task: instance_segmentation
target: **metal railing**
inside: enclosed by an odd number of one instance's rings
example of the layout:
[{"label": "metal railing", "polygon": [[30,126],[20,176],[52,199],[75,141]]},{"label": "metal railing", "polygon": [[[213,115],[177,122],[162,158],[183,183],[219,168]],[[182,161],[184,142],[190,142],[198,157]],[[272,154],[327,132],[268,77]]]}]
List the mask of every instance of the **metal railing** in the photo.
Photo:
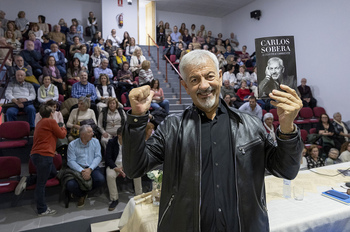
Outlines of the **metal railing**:
[{"label": "metal railing", "polygon": [[[0,65],[0,72],[2,72],[6,62],[9,57],[11,56],[12,61],[13,59],[13,48],[11,47],[6,47],[0,46],[0,50],[7,49],[8,49],[8,51],[3,61]],[[5,92],[9,82],[9,78],[7,78],[7,75],[5,71],[3,79],[4,77],[5,83],[1,83],[1,85],[5,85],[3,86],[3,90],[0,97],[0,100],[3,99]]]},{"label": "metal railing", "polygon": [[157,68],[159,71],[159,47],[152,37],[148,34],[148,56],[150,56],[150,41],[151,39],[157,48]]},{"label": "metal railing", "polygon": [[165,66],[166,70],[166,84],[168,81],[168,75],[167,68],[167,64],[168,62],[179,76],[179,103],[180,105],[182,100],[181,91],[181,80],[183,79],[182,76],[175,66],[173,64],[165,54],[164,56],[166,64]]}]

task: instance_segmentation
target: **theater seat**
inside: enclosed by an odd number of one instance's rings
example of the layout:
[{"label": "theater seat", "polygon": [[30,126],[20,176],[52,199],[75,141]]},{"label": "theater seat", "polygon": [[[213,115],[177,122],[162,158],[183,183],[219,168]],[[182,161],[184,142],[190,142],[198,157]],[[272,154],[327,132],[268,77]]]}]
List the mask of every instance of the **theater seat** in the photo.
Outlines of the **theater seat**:
[{"label": "theater seat", "polygon": [[[30,130],[30,126],[28,122],[24,121],[11,121],[7,122],[3,122],[0,126],[0,153],[1,155],[3,149],[16,148],[23,147],[27,144],[29,140]],[[26,140],[22,138],[27,137]]]},{"label": "theater seat", "polygon": [[[5,193],[14,191],[19,181],[18,180],[21,173],[21,162],[19,158],[18,157],[4,156],[0,158],[0,187],[0,193]],[[10,178],[15,176],[18,178],[16,179],[10,179]]]}]

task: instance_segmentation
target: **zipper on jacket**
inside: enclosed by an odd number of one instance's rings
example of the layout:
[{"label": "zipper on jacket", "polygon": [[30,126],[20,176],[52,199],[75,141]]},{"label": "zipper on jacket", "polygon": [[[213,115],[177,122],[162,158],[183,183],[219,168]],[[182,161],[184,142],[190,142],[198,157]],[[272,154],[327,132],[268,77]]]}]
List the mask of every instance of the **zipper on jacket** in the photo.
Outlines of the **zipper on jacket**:
[{"label": "zipper on jacket", "polygon": [[164,219],[165,214],[166,214],[170,207],[174,198],[174,194],[173,194],[170,199],[166,208],[162,215],[161,219],[160,219],[158,227],[159,225],[159,228],[161,224],[163,219]]},{"label": "zipper on jacket", "polygon": [[254,140],[251,142],[243,146],[241,146],[238,148],[241,152],[244,156],[246,152],[246,150],[255,145],[261,142],[262,141],[261,138],[256,138],[258,139]]}]

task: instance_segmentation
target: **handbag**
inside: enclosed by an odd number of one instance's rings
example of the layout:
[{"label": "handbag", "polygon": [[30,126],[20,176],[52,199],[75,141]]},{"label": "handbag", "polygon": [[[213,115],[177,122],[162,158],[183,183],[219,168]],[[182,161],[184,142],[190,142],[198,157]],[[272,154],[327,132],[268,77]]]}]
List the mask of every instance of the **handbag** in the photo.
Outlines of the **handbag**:
[{"label": "handbag", "polygon": [[94,132],[96,132],[98,128],[93,119],[88,119],[84,120],[80,122],[80,126],[86,125],[90,125]]}]

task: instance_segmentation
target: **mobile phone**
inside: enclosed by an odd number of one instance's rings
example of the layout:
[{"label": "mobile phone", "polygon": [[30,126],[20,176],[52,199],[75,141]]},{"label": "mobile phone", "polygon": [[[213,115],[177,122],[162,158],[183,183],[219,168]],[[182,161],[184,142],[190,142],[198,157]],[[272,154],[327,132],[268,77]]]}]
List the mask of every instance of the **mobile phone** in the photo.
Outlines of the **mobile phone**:
[{"label": "mobile phone", "polygon": [[346,199],[350,198],[350,196],[347,195],[337,191],[333,190],[328,190],[330,191],[326,191],[327,194],[337,197],[341,199],[347,200]]}]

